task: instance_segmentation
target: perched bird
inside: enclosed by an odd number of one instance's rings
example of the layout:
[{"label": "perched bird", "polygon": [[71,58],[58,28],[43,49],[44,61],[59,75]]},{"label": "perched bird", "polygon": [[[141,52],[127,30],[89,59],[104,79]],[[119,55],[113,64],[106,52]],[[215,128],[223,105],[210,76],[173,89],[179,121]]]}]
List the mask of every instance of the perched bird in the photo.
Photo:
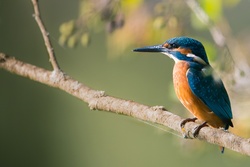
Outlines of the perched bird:
[{"label": "perched bird", "polygon": [[[210,65],[203,45],[202,43],[192,38],[186,37],[176,37],[168,40],[164,43],[160,45],[149,46],[141,48],[134,49],[133,51],[138,52],[160,52],[168,56],[173,59],[175,63],[173,71],[173,76],[174,88],[178,98],[188,111],[189,110],[194,116],[194,118],[188,118],[182,121],[180,125],[183,130],[185,123],[191,121],[200,120],[204,122],[196,128],[193,135],[197,137],[199,130],[203,127],[208,125],[215,128],[224,128],[226,131],[229,127],[229,126],[233,127],[232,118],[232,114],[230,102],[227,92],[221,80],[215,73],[213,69]],[[224,148],[222,147],[221,151],[223,152]]]}]

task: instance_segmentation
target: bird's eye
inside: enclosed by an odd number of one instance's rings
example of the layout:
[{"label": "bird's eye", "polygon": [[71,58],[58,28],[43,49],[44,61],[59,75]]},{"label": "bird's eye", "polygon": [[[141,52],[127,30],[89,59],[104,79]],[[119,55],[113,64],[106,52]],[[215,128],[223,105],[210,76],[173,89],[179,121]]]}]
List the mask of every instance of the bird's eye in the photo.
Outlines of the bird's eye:
[{"label": "bird's eye", "polygon": [[169,49],[179,48],[178,47],[178,45],[174,43],[170,44],[169,45]]},{"label": "bird's eye", "polygon": [[162,47],[169,48],[167,49],[172,49],[179,48],[179,46],[175,43],[167,43],[167,42],[163,44]]}]

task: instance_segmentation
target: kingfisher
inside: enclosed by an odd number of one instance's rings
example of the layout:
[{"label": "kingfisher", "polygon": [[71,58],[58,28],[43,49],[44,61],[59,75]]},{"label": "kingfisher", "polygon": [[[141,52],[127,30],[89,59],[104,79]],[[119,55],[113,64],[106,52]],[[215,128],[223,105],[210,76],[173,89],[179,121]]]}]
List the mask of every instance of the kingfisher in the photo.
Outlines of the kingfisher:
[{"label": "kingfisher", "polygon": [[[158,45],[148,46],[132,50],[135,52],[159,52],[164,54],[173,59],[175,63],[173,70],[173,79],[174,87],[177,97],[187,110],[193,114],[194,118],[188,118],[183,120],[180,124],[180,128],[184,131],[184,127],[187,122],[199,120],[203,122],[194,129],[193,137],[197,137],[199,132],[201,128],[205,126],[209,126],[215,128],[222,128],[228,130],[229,126],[233,127],[232,118],[233,118],[232,113],[230,101],[229,97],[222,81],[219,76],[215,73],[213,69],[210,65],[207,57],[205,49],[201,42],[195,39],[188,37],[181,36],[183,37],[175,37],[168,40],[162,44]],[[224,153],[224,148],[221,146],[221,152]]]}]

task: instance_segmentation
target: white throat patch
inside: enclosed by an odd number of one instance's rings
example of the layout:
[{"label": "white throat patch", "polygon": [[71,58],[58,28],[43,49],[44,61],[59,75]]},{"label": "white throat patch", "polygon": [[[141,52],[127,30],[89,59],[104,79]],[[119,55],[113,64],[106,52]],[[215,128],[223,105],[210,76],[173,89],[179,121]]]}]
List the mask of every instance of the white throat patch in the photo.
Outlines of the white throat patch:
[{"label": "white throat patch", "polygon": [[166,55],[172,59],[176,62],[180,61],[176,58],[176,57],[169,53],[165,52],[160,52]]},{"label": "white throat patch", "polygon": [[208,65],[207,64],[204,60],[197,56],[191,53],[189,53],[185,56],[194,58],[195,61],[204,65]]}]

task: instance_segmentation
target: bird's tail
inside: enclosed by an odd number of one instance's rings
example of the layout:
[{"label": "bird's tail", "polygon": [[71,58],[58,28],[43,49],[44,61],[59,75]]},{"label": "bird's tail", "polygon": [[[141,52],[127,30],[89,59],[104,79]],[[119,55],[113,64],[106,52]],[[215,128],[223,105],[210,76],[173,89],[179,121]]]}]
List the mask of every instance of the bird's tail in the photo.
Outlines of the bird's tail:
[{"label": "bird's tail", "polygon": [[225,148],[221,146],[219,146],[220,150],[223,155],[224,151]]}]

